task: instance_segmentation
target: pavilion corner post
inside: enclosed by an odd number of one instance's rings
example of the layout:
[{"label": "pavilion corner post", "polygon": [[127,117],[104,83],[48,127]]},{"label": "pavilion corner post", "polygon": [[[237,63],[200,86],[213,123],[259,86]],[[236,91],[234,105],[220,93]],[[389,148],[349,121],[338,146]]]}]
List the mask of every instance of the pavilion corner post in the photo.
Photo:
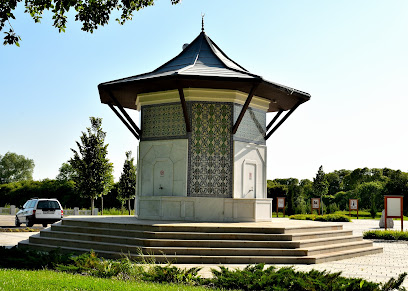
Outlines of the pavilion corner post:
[{"label": "pavilion corner post", "polygon": [[[302,99],[301,101],[300,99],[295,105],[295,106],[291,108],[289,112],[287,113],[286,114],[270,132],[266,134],[265,139],[265,140],[269,139],[270,136],[281,126],[292,113],[296,110],[299,105],[303,103]],[[276,120],[279,116],[275,116]],[[278,113],[280,116],[279,112]]]},{"label": "pavilion corner post", "polygon": [[184,117],[185,122],[186,126],[186,130],[187,132],[191,132],[191,127],[188,115],[188,112],[186,103],[184,95],[184,92],[182,87],[179,87],[178,90],[181,103]]},{"label": "pavilion corner post", "polygon": [[232,134],[234,134],[236,133],[241,122],[251,101],[254,94],[259,85],[259,83],[254,83],[249,93],[245,103],[232,129]]}]

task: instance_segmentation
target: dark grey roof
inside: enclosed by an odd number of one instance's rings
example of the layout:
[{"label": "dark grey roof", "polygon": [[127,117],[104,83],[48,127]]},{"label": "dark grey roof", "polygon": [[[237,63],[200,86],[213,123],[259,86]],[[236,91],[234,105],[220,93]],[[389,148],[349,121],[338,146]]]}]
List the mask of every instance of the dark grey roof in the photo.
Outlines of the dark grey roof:
[{"label": "dark grey roof", "polygon": [[201,32],[194,41],[189,44],[180,54],[166,63],[151,72],[126,78],[103,83],[98,86],[102,103],[108,103],[112,102],[107,91],[112,91],[123,107],[134,108],[137,94],[182,88],[194,87],[199,88],[234,89],[249,93],[254,83],[260,84],[254,95],[273,101],[270,106],[269,111],[287,110],[293,107],[300,100],[304,102],[310,99],[310,94],[289,87],[266,81],[261,77],[251,73],[228,57],[204,32]]}]

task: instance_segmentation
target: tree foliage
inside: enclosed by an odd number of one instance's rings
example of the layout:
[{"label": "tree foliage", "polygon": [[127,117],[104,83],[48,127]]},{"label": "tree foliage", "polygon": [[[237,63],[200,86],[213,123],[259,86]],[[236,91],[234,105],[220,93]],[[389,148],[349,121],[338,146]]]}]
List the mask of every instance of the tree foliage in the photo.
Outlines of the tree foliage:
[{"label": "tree foliage", "polygon": [[124,202],[127,201],[129,214],[130,216],[131,212],[130,200],[135,197],[136,179],[136,167],[134,164],[134,158],[131,157],[131,150],[126,153],[126,159],[124,164],[122,173],[119,180],[118,191],[119,199]]},{"label": "tree foliage", "polygon": [[319,197],[320,197],[327,194],[329,189],[329,184],[327,180],[326,176],[323,170],[323,166],[320,166],[317,173],[315,178],[313,180],[313,186],[314,194]]},{"label": "tree foliage", "polygon": [[57,198],[61,203],[64,208],[69,207],[85,207],[85,205],[78,195],[75,195],[74,185],[74,181],[59,181],[46,179],[41,181],[26,181],[14,182],[0,185],[0,205],[3,206],[6,204],[15,205],[18,207],[22,206],[26,201],[34,197],[42,197]]},{"label": "tree foliage", "polygon": [[74,180],[75,175],[75,171],[71,164],[68,162],[64,163],[63,163],[59,169],[59,173],[56,177],[56,180],[61,181],[65,181]]},{"label": "tree foliage", "polygon": [[32,176],[34,168],[34,161],[23,156],[24,155],[19,155],[15,153],[8,152],[3,156],[0,155],[0,184],[2,184],[20,181],[27,180],[32,180]]},{"label": "tree foliage", "polygon": [[[67,14],[71,11],[75,11],[75,21],[81,22],[82,26],[81,30],[91,33],[99,27],[109,23],[110,18],[114,11],[119,11],[119,17],[115,18],[117,22],[122,25],[127,21],[132,19],[133,13],[146,7],[154,5],[154,0],[63,0],[24,0],[8,0],[10,1],[2,0],[0,3],[0,31],[5,30],[4,45],[11,44],[19,45],[20,36],[15,33],[10,21],[15,20],[14,12],[19,4],[23,2],[25,8],[24,12],[29,14],[35,23],[39,23],[45,11],[50,11],[52,14],[53,26],[61,32],[65,32],[67,21]],[[171,0],[171,4],[177,4],[182,0]]]},{"label": "tree foliage", "polygon": [[82,197],[91,199],[91,208],[93,214],[94,204],[94,200],[108,193],[113,184],[113,177],[112,173],[113,169],[113,165],[109,161],[107,157],[107,150],[108,144],[104,145],[106,134],[102,129],[102,119],[100,118],[90,117],[91,127],[87,128],[87,132],[83,132],[80,138],[81,142],[76,142],[79,149],[79,151],[72,149],[74,157],[69,160],[69,162],[75,172],[73,179],[75,183],[75,188]]},{"label": "tree foliage", "polygon": [[336,209],[349,211],[349,199],[359,199],[359,208],[368,210],[372,213],[383,210],[384,204],[384,195],[404,195],[404,213],[408,215],[408,174],[399,170],[372,168],[360,168],[352,170],[338,170],[325,174],[321,166],[313,182],[306,179],[299,182],[295,178],[268,180],[267,184],[268,190],[268,197],[273,198],[279,196],[283,196],[287,197],[287,210],[296,214],[310,213],[310,198],[317,197],[321,197],[324,203],[325,213],[333,213]]}]

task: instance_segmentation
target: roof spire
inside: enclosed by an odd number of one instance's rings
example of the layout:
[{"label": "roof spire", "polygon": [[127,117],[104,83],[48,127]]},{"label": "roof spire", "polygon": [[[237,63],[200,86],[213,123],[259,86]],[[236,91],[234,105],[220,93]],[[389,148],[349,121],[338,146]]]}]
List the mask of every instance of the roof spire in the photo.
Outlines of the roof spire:
[{"label": "roof spire", "polygon": [[201,13],[202,19],[202,32],[204,32],[204,18],[205,14]]}]

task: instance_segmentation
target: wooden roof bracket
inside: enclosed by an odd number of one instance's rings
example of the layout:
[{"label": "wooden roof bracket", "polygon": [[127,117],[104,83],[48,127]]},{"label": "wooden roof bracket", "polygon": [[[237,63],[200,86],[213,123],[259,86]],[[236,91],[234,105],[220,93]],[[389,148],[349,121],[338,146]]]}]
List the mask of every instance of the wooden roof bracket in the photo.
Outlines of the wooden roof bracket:
[{"label": "wooden roof bracket", "polygon": [[132,129],[131,131],[132,133],[135,132],[137,133],[137,139],[141,139],[139,137],[140,134],[141,136],[141,131],[139,128],[132,119],[127,113],[119,102],[110,90],[107,90],[107,92],[109,96],[114,103],[119,109],[123,115],[126,119],[127,120],[125,120],[113,106],[112,104],[109,104],[110,107],[121,120],[128,128],[128,129]]},{"label": "wooden roof bracket", "polygon": [[254,95],[256,90],[259,85],[259,83],[254,83],[249,93],[245,103],[234,125],[232,129],[232,134],[234,134],[236,133],[241,122],[252,99],[253,95]]},{"label": "wooden roof bracket", "polygon": [[186,126],[186,130],[187,132],[191,132],[191,127],[189,118],[187,108],[186,102],[185,100],[183,88],[179,87],[178,90],[181,103],[184,117],[185,122]]},{"label": "wooden roof bracket", "polygon": [[136,139],[140,140],[140,138],[139,136],[135,131],[128,123],[120,114],[114,107],[110,102],[108,105],[125,125],[136,138]]},{"label": "wooden roof bracket", "polygon": [[[264,139],[267,140],[283,123],[297,108],[299,105],[303,103],[302,99],[301,101],[300,99],[295,105],[293,108],[291,108],[289,112],[285,114],[285,115],[271,131],[265,135]],[[271,121],[273,121],[277,119],[277,116],[275,116],[274,120]],[[279,114],[280,110],[277,115]]]},{"label": "wooden roof bracket", "polygon": [[269,129],[276,121],[282,113],[283,111],[283,109],[280,109],[278,112],[267,126],[266,129],[267,132]]}]

